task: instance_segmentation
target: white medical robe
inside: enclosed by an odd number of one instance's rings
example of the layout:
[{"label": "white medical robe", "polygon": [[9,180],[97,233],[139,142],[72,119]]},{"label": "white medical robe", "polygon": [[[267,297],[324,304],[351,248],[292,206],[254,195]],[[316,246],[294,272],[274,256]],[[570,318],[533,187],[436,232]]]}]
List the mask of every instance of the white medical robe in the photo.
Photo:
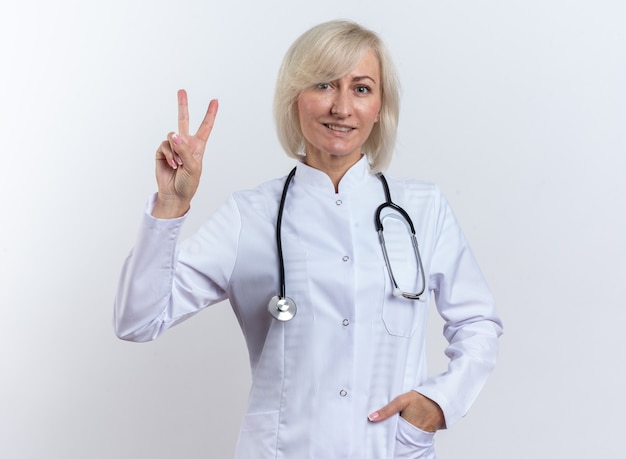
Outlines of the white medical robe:
[{"label": "white medical robe", "polygon": [[[252,190],[235,192],[192,237],[179,244],[178,238],[184,219],[158,220],[145,213],[135,248],[125,262],[115,303],[115,330],[120,338],[136,341],[153,340],[169,328],[214,303],[228,299],[241,326],[249,352],[252,380],[248,409],[241,428],[236,457],[249,459],[434,458],[433,434],[419,430],[398,416],[378,423],[369,422],[367,416],[404,392],[415,390],[436,401],[444,412],[447,428],[464,415],[487,380],[495,361],[501,325],[488,287],[449,206],[436,186],[415,180],[388,179],[393,201],[404,208],[413,219],[426,276],[427,289],[432,293],[424,303],[394,296],[374,223],[375,210],[385,199],[380,179],[370,173],[364,157],[340,181],[338,194],[327,175],[300,162],[286,198],[282,229],[287,295],[295,300],[299,311],[290,322],[278,322],[268,314],[268,301],[279,292],[278,261],[275,238],[275,221],[285,178],[272,180]],[[383,221],[391,265],[402,291],[416,291],[421,282],[405,223],[389,215]],[[428,375],[425,357],[425,332],[428,313],[433,301],[445,321],[444,334],[449,343],[445,354],[451,359],[447,373],[435,376]]]}]

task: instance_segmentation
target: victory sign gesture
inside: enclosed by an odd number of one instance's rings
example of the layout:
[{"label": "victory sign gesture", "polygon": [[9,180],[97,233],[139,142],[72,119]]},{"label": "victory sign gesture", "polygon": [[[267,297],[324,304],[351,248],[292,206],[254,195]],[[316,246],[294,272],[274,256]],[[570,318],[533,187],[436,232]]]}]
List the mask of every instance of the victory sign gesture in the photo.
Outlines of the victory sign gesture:
[{"label": "victory sign gesture", "polygon": [[189,135],[189,117],[187,93],[183,90],[178,90],[178,133],[170,132],[166,140],[162,142],[156,152],[156,177],[158,188],[158,193],[152,215],[157,218],[175,218],[184,215],[189,209],[191,200],[195,194],[198,186],[201,174],[203,157],[207,142],[213,127],[218,109],[218,101],[214,99],[210,101],[206,114],[200,126],[194,135]]}]

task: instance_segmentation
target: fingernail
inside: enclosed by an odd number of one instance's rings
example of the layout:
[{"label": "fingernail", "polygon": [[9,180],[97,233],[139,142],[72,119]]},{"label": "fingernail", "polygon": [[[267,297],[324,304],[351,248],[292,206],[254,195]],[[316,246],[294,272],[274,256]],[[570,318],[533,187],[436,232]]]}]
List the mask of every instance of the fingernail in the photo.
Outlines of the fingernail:
[{"label": "fingernail", "polygon": [[182,142],[182,140],[178,134],[174,134],[172,137],[172,142],[176,145],[180,145]]},{"label": "fingernail", "polygon": [[378,412],[374,412],[368,416],[368,420],[372,422],[375,421],[380,418],[380,414]]},{"label": "fingernail", "polygon": [[175,159],[177,164],[182,166],[183,162],[179,155],[175,155]]},{"label": "fingernail", "polygon": [[172,158],[170,165],[173,169],[177,169],[178,166],[175,160],[173,159]]}]

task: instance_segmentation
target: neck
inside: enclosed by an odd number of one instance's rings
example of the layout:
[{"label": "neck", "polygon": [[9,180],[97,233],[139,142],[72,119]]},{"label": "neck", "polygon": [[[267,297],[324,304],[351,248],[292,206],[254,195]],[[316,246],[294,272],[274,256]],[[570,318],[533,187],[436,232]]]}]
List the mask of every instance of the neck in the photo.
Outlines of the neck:
[{"label": "neck", "polygon": [[304,162],[309,166],[319,170],[327,174],[333,183],[335,193],[338,193],[338,189],[340,181],[348,170],[361,159],[360,153],[356,158],[352,156],[348,157],[330,156],[323,157],[323,158],[316,155],[307,155]]}]

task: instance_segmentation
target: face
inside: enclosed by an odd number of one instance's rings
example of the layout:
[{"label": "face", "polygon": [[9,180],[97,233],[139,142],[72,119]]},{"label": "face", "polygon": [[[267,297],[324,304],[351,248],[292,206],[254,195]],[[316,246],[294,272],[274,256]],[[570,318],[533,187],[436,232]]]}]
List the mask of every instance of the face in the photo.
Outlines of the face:
[{"label": "face", "polygon": [[303,91],[298,98],[297,104],[301,129],[305,139],[306,161],[311,166],[325,164],[329,161],[340,161],[353,164],[360,159],[362,145],[366,142],[375,123],[378,122],[382,103],[379,61],[373,51],[369,50],[355,68],[346,75],[335,81],[321,82],[312,88]]}]

